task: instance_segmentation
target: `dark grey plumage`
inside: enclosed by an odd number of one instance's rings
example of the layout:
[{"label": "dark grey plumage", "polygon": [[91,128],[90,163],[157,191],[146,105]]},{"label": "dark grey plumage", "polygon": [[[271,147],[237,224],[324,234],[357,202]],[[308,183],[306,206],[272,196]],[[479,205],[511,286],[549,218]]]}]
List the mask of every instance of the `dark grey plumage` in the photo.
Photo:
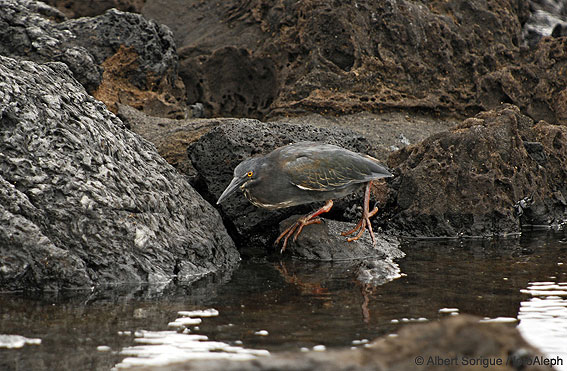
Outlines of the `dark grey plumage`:
[{"label": "dark grey plumage", "polygon": [[[343,197],[359,189],[369,181],[392,176],[390,172],[375,159],[369,156],[356,153],[334,145],[311,142],[300,142],[278,148],[265,156],[247,159],[239,164],[234,171],[234,177],[231,183],[220,197],[217,203],[221,203],[225,198],[240,187],[247,198],[257,206],[269,209],[283,208],[307,203]],[[252,172],[251,176],[247,175]]]},{"label": "dark grey plumage", "polygon": [[[366,209],[363,217],[367,218],[375,214],[368,211],[368,202],[371,180],[394,176],[375,159],[334,145],[311,142],[300,142],[278,148],[265,156],[247,159],[240,163],[234,170],[234,178],[219,198],[217,204],[224,200],[238,188],[242,190],[246,198],[255,205],[268,209],[277,209],[319,201],[328,201],[324,207],[299,221],[300,225],[296,238],[303,226],[318,221],[315,217],[321,213],[329,210],[332,206],[332,199],[343,197],[359,189],[366,183],[367,189],[365,200]],[[362,224],[357,230],[363,227],[367,224]],[[373,237],[371,227],[367,225]],[[288,236],[284,241],[284,250]],[[293,233],[295,227],[289,233]],[[354,239],[360,238],[360,234]]]}]

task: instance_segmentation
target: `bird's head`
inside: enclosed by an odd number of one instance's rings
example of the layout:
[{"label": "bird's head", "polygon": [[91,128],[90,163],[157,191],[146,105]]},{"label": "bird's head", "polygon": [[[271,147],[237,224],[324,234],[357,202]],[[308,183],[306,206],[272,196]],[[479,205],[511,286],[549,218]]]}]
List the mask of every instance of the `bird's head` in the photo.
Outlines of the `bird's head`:
[{"label": "bird's head", "polygon": [[244,190],[259,179],[259,171],[261,171],[261,163],[260,158],[252,158],[246,160],[242,162],[235,168],[233,178],[231,182],[223,192],[216,203],[219,204],[227,198],[231,194],[239,188]]}]

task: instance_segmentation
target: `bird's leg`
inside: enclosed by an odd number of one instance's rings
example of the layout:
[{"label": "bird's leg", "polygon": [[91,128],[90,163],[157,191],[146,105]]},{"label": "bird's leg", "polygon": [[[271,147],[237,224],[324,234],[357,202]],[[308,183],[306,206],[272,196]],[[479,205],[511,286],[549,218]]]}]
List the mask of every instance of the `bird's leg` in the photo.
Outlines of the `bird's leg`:
[{"label": "bird's leg", "polygon": [[296,241],[298,236],[306,225],[321,223],[321,219],[316,217],[323,213],[330,211],[333,205],[333,200],[328,200],[324,206],[317,210],[300,218],[293,224],[281,233],[274,243],[275,247],[283,237],[283,243],[281,253],[285,250],[289,238],[294,235],[293,241]]},{"label": "bird's leg", "polygon": [[342,233],[343,236],[347,236],[359,231],[356,236],[347,238],[347,241],[350,242],[357,240],[361,237],[364,232],[366,228],[368,229],[372,240],[373,245],[375,245],[375,238],[369,218],[373,216],[378,212],[378,208],[376,207],[371,211],[369,211],[370,191],[372,182],[368,182],[366,186],[365,193],[363,208],[363,213],[361,219],[355,227],[351,230]]}]

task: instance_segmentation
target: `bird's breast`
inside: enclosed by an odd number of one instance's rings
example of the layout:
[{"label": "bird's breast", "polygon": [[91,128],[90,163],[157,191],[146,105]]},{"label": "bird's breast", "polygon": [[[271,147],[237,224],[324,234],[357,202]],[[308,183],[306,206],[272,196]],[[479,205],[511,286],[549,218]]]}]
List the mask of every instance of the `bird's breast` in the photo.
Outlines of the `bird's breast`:
[{"label": "bird's breast", "polygon": [[277,209],[289,207],[296,204],[289,200],[276,200],[274,197],[270,200],[254,196],[255,194],[248,189],[243,189],[244,196],[255,206],[260,207],[267,209]]}]

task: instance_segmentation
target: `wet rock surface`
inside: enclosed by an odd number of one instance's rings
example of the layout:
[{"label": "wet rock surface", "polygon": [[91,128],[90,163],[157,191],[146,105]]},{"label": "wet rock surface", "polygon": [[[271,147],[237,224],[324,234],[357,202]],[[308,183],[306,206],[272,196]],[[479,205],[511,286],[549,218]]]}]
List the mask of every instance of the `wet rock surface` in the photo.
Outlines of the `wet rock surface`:
[{"label": "wet rock surface", "polygon": [[[315,261],[352,262],[351,271],[355,272],[355,277],[360,283],[370,286],[378,286],[400,277],[401,272],[399,267],[394,261],[406,256],[400,249],[400,244],[396,237],[383,235],[379,231],[375,231],[376,245],[373,245],[369,234],[366,230],[361,238],[355,241],[349,242],[340,234],[353,228],[353,224],[329,219],[321,218],[322,223],[306,226],[295,241],[292,236],[288,241],[285,253],[297,259]],[[280,223],[280,234],[301,216],[297,215],[286,219]],[[276,248],[281,248],[281,243]]]},{"label": "wet rock surface", "polygon": [[171,280],[190,281],[209,272],[232,269],[238,261],[238,254],[217,213],[156,151],[153,145],[127,130],[121,121],[87,93],[72,77],[71,71],[62,63],[39,64],[0,57],[0,200],[0,257],[0,286],[4,289],[51,289],[89,287],[95,284],[125,282],[161,282]]},{"label": "wet rock surface", "polygon": [[[195,182],[196,189],[210,202],[214,204],[233,177],[233,170],[242,161],[250,157],[269,153],[276,148],[290,143],[308,140],[338,145],[357,152],[372,154],[371,144],[362,135],[350,130],[338,128],[322,128],[306,125],[298,126],[282,122],[274,123],[265,123],[249,119],[241,119],[214,128],[188,147],[188,154],[199,175]],[[304,214],[315,208],[316,204],[300,206],[276,210],[266,210],[252,205],[239,191],[220,204],[220,210],[229,229],[238,243],[254,246],[270,246],[278,234],[277,227],[280,221],[294,214]],[[357,214],[346,210],[355,204],[361,204],[361,192],[337,201],[329,214],[344,218],[345,214],[349,216]]]},{"label": "wet rock surface", "polygon": [[[184,87],[177,75],[178,59],[173,36],[168,28],[147,20],[137,14],[111,10],[97,17],[72,20],[65,20],[62,14],[40,2],[28,0],[21,1],[7,0],[0,3],[0,55],[30,60],[40,63],[58,61],[67,64],[75,77],[88,91],[112,109],[116,111],[116,103],[120,102],[134,106],[154,115],[169,117],[181,117],[185,116]],[[53,19],[64,20],[57,24]]]},{"label": "wet rock surface", "polygon": [[[389,223],[405,233],[424,236],[497,235],[520,232],[521,224],[561,225],[566,218],[565,197],[567,193],[565,163],[567,159],[567,127],[558,125],[551,125],[541,121],[536,124],[528,117],[521,114],[517,106],[503,105],[498,109],[481,113],[474,117],[466,120],[452,129],[432,136],[418,144],[407,147],[391,155],[388,163],[395,171],[396,176],[392,182],[391,203],[385,208],[390,211]],[[520,200],[525,200],[521,211],[516,206]]]},{"label": "wet rock surface", "polygon": [[[298,237],[295,242],[292,237],[288,240],[288,244],[286,250],[293,256],[302,259],[328,261],[335,261],[378,258],[381,259],[393,259],[402,258],[405,254],[398,248],[399,244],[395,237],[382,236],[377,230],[375,234],[376,240],[376,246],[373,246],[369,233],[366,231],[359,240],[351,242],[346,241],[346,237],[341,236],[341,232],[347,231],[353,228],[355,224],[322,218],[322,223],[306,226]],[[301,216],[295,215],[279,223],[281,233]]]},{"label": "wet rock surface", "polygon": [[[425,367],[430,370],[446,370],[448,366],[444,364],[436,364],[434,360],[428,363],[429,355],[458,359],[451,366],[451,370],[470,370],[471,366],[463,363],[463,359],[470,360],[482,358],[489,359],[501,359],[503,364],[497,369],[508,370],[515,370],[519,368],[529,370],[550,370],[550,367],[541,365],[525,365],[541,353],[524,341],[517,329],[503,324],[486,324],[478,322],[478,318],[463,315],[432,323],[408,325],[402,329],[396,337],[382,337],[362,348],[350,350],[335,350],[322,352],[292,353],[283,352],[269,357],[259,357],[253,360],[237,362],[226,360],[197,360],[163,368],[167,370],[199,370],[205,368],[209,370],[319,370],[413,370],[417,367]],[[424,366],[418,365],[422,360]],[[138,370],[148,369],[142,367]]]}]

